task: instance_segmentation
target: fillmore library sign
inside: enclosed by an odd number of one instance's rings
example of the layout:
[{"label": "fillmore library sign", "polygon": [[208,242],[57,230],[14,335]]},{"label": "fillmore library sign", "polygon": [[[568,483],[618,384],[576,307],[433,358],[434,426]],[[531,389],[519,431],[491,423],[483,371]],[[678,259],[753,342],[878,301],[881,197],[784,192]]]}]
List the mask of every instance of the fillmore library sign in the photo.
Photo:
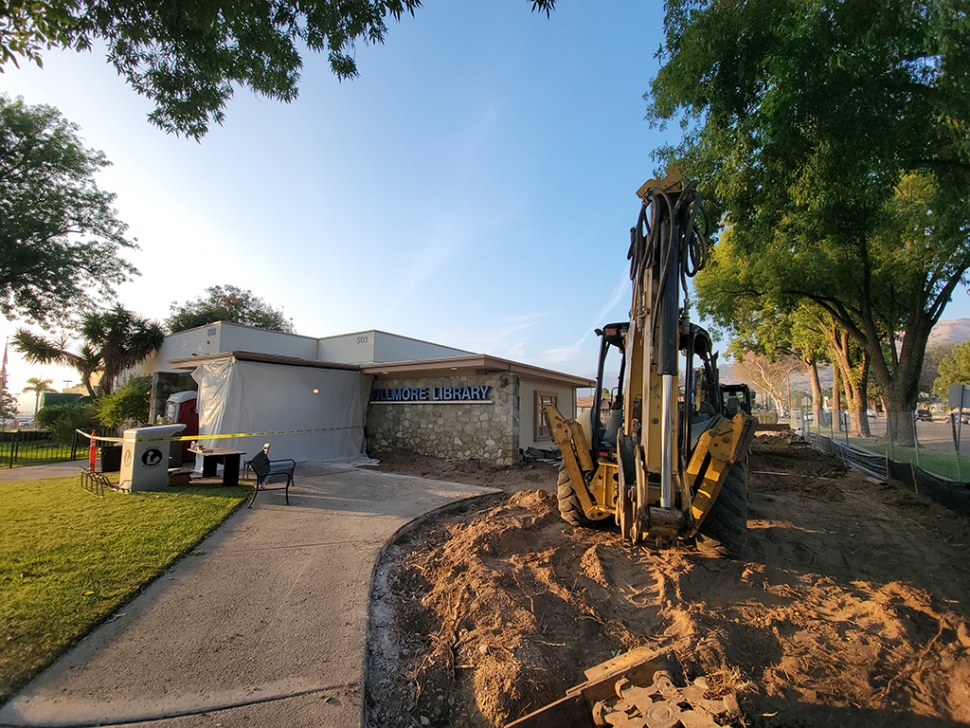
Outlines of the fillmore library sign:
[{"label": "fillmore library sign", "polygon": [[488,402],[488,396],[492,387],[488,385],[477,386],[463,386],[420,388],[372,388],[370,402],[427,402],[431,403],[471,401]]}]

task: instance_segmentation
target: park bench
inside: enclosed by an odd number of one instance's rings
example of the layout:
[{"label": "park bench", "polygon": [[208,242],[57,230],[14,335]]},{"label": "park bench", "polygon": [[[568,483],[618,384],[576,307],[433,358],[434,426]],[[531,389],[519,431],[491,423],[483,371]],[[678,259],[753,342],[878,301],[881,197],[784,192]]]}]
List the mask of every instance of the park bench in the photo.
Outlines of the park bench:
[{"label": "park bench", "polygon": [[[274,461],[269,459],[268,454],[270,446],[268,442],[259,453],[258,453],[247,463],[255,475],[256,481],[252,496],[247,507],[250,508],[260,490],[284,490],[287,505],[289,505],[288,494],[289,487],[293,484],[293,479],[296,463],[291,459],[278,460]],[[285,477],[285,482],[281,485],[269,485],[272,479],[281,477]]]}]

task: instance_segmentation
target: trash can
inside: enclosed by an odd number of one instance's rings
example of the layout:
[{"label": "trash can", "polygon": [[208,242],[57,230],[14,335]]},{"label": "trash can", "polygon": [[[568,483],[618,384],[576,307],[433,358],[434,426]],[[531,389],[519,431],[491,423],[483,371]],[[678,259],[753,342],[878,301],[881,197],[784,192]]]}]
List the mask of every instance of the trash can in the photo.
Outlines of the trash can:
[{"label": "trash can", "polygon": [[169,438],[181,436],[186,424],[143,427],[125,430],[124,437],[119,487],[132,492],[143,491],[164,490],[167,486],[169,459],[171,444]]},{"label": "trash can", "polygon": [[121,443],[108,443],[100,447],[101,472],[119,472],[121,468],[122,452],[123,449]]}]

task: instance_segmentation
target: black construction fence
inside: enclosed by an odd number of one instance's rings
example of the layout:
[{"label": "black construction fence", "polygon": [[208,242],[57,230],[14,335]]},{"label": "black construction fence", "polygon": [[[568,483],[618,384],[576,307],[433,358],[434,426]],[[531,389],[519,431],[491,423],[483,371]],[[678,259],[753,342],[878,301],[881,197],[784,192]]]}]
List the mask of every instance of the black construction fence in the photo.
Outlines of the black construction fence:
[{"label": "black construction fence", "polygon": [[[50,431],[38,429],[36,430],[0,431],[0,467],[12,468],[19,466],[38,465],[77,460],[87,460],[89,453],[89,439],[75,432],[70,440],[65,441],[56,439]],[[98,436],[106,436],[115,435],[113,431],[97,431]]]},{"label": "black construction fence", "polygon": [[820,451],[835,455],[848,465],[877,479],[885,481],[892,479],[900,482],[917,493],[925,495],[948,508],[960,513],[970,514],[970,484],[944,478],[924,470],[912,463],[895,461],[884,455],[868,452],[808,431],[805,435],[807,441]]}]

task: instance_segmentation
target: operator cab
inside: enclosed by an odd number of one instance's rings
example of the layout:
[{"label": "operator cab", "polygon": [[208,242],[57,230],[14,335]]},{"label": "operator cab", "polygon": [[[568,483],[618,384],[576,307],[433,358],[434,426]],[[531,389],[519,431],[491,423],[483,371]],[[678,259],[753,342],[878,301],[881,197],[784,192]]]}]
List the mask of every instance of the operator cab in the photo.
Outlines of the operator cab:
[{"label": "operator cab", "polygon": [[752,411],[753,395],[749,388],[746,384],[737,384],[735,385],[721,385],[722,403],[722,408],[723,414],[727,417],[732,418],[740,412],[750,415]]},{"label": "operator cab", "polygon": [[[593,406],[590,412],[590,426],[589,431],[594,454],[600,457],[607,457],[615,451],[617,435],[622,426],[623,418],[623,386],[625,367],[626,338],[629,328],[629,322],[619,322],[606,325],[602,328],[594,331],[601,339],[597,376],[597,385],[594,394]],[[600,408],[602,404],[606,363],[610,352],[614,347],[620,354],[617,386],[611,389],[612,400],[604,422],[600,415]]]}]

